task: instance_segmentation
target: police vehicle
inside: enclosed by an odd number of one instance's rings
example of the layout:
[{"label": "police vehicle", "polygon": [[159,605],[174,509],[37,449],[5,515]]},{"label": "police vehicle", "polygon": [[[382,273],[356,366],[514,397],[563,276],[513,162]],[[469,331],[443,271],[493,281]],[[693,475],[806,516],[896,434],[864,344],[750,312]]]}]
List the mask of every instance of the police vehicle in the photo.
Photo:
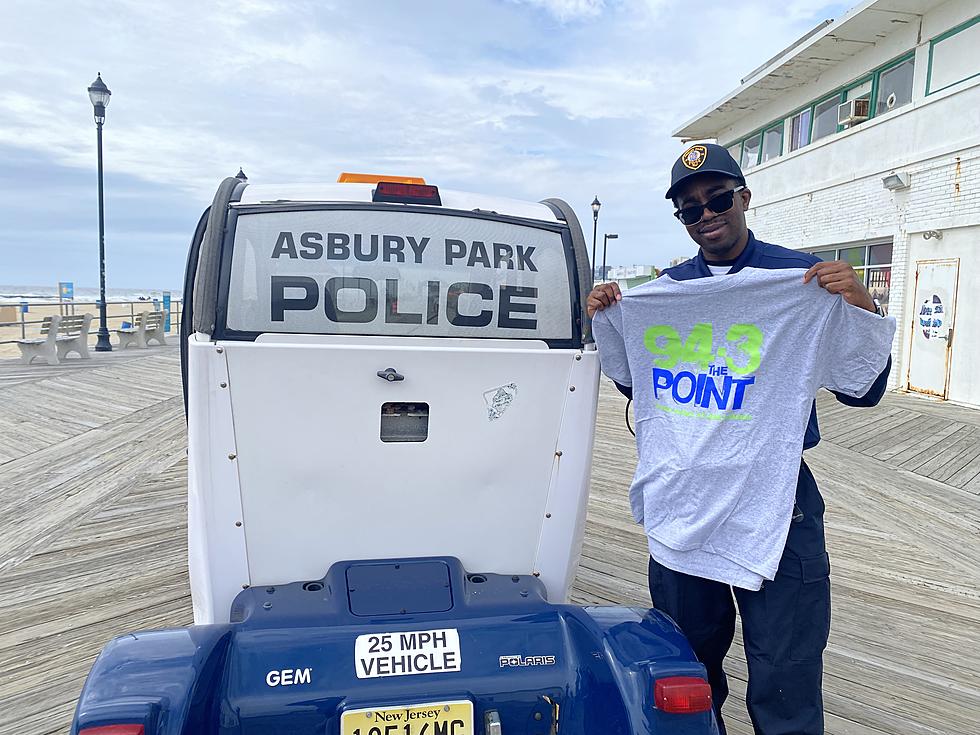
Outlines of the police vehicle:
[{"label": "police vehicle", "polygon": [[195,733],[326,733],[330,735],[490,735],[536,733],[717,733],[705,671],[674,624],[656,611],[616,607],[576,607],[565,602],[581,553],[598,388],[598,361],[583,303],[593,281],[583,235],[571,207],[556,198],[534,203],[441,189],[420,179],[345,175],[334,185],[257,186],[226,178],[200,220],[187,258],[181,343],[189,444],[188,537],[193,627],[132,633],[110,641],[96,662],[81,694],[71,732],[84,735],[171,735]]}]

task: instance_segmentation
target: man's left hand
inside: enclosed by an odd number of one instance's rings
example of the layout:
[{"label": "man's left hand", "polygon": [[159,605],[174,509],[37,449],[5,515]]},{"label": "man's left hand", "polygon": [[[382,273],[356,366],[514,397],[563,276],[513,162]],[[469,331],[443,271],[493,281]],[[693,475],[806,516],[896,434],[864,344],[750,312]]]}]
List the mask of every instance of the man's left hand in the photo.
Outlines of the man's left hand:
[{"label": "man's left hand", "polygon": [[845,261],[838,261],[817,262],[804,275],[804,284],[815,278],[819,285],[831,293],[840,294],[847,303],[875,313],[876,308],[872,297],[851,265]]}]

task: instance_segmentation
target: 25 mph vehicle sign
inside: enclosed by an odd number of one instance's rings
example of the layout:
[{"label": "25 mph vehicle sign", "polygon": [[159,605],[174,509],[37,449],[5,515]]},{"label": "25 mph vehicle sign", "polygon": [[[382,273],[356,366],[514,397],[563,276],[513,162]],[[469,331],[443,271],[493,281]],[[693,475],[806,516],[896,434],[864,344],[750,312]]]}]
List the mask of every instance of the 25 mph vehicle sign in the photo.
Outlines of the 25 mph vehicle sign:
[{"label": "25 mph vehicle sign", "polygon": [[391,633],[375,633],[358,636],[355,642],[355,669],[358,678],[367,678],[452,672],[459,671],[461,664],[459,637],[456,629],[440,629],[424,631],[410,631]]}]

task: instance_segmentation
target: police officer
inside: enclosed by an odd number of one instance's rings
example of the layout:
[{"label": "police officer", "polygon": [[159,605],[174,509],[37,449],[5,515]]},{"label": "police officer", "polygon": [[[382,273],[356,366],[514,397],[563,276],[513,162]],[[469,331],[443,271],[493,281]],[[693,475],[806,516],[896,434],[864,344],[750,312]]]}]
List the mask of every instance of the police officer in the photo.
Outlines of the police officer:
[{"label": "police officer", "polygon": [[[649,558],[648,577],[653,605],[673,618],[684,632],[707,671],[720,728],[726,733],[720,710],[729,692],[723,662],[734,637],[736,605],[740,611],[748,670],[747,707],[757,735],[818,735],[823,733],[822,658],[830,628],[830,570],[823,525],[824,504],[811,471],[801,459],[793,518],[777,574],[756,592],[677,572]],[[689,147],[674,164],[666,197],[674,202],[675,215],[700,249],[695,257],[662,273],[678,281],[737,272],[746,267],[769,269],[807,268],[803,281],[817,280],[819,285],[857,307],[882,312],[848,262],[820,262],[815,256],[760,241],[747,227],[745,213],[752,198],[741,170],[726,148],[713,144],[700,144]],[[852,406],[875,406],[884,394],[891,360],[864,397],[854,398],[835,393],[839,401]],[[587,302],[589,316],[622,298],[617,283],[605,283],[592,290]],[[806,430],[803,449],[814,447],[820,439],[814,404]],[[617,386],[629,398],[630,387]]]}]

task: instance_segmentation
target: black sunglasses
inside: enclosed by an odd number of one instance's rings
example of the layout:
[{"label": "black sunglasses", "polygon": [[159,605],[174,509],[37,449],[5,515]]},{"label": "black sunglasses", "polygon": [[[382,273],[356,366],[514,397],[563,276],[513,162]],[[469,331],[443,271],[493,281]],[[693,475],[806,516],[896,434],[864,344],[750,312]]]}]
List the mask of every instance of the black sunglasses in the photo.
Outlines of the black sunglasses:
[{"label": "black sunglasses", "polygon": [[729,211],[734,205],[734,194],[746,188],[742,185],[730,190],[717,194],[705,203],[682,208],[674,212],[674,216],[685,226],[697,225],[702,219],[706,208],[717,215]]}]

